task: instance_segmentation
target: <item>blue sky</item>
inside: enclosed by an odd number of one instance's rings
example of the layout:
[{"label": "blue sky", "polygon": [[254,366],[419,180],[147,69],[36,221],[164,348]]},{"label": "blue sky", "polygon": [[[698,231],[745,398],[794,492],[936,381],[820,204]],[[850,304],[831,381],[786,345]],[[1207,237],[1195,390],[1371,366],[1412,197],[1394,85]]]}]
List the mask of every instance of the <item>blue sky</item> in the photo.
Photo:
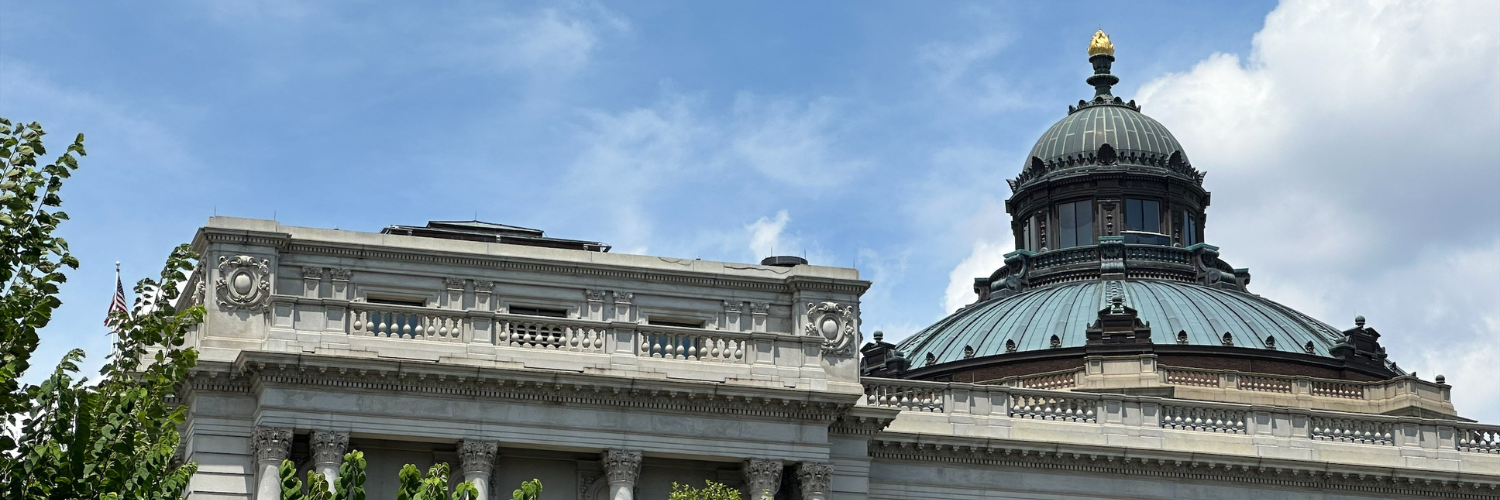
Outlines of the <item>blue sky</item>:
[{"label": "blue sky", "polygon": [[[966,282],[993,269],[1009,246],[1003,202],[1031,142],[1075,101],[1091,95],[1084,47],[1095,28],[1108,30],[1118,47],[1116,94],[1138,99],[1179,137],[1215,192],[1206,235],[1232,263],[1256,273],[1252,289],[1345,328],[1356,313],[1367,315],[1403,368],[1447,374],[1461,411],[1491,422],[1500,418],[1493,359],[1500,351],[1500,173],[1493,146],[1500,135],[1500,41],[1479,21],[1496,18],[1494,4],[1306,2],[767,3],[454,3],[435,8],[381,3],[218,2],[6,2],[0,24],[0,117],[42,122],[58,141],[84,131],[90,153],[64,193],[71,220],[63,231],[83,264],[64,289],[64,306],[35,361],[44,371],[69,347],[85,346],[96,362],[107,348],[101,322],[118,259],[129,281],[155,271],[168,251],[214,214],[277,219],[285,224],[373,231],[390,224],[473,218],[545,229],[552,236],[606,241],[622,252],[749,262],[771,253],[805,254],[816,264],[856,266],[876,284],[863,300],[864,329],[903,338],[971,299]],[[1437,181],[1411,182],[1431,173],[1468,179],[1445,191]]]}]

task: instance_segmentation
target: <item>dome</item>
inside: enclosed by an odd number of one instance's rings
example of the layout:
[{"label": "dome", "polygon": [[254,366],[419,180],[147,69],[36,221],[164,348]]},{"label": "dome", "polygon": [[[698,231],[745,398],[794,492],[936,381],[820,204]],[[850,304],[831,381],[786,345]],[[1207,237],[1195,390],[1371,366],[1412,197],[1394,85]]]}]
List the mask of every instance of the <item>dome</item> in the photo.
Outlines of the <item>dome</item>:
[{"label": "dome", "polygon": [[[982,301],[965,308],[910,337],[896,347],[910,360],[912,370],[965,359],[1019,352],[1086,346],[1086,330],[1097,320],[1107,283],[1122,283],[1128,303],[1151,330],[1151,342],[1158,344],[1179,344],[1273,350],[1329,357],[1344,333],[1282,305],[1250,293],[1192,283],[1152,280],[1071,282],[1031,289],[1015,295]],[[1053,336],[1060,340],[1054,347]]]},{"label": "dome", "polygon": [[1052,126],[1039,138],[1027,159],[1034,157],[1048,164],[1096,155],[1102,145],[1109,144],[1122,158],[1143,157],[1165,160],[1183,148],[1164,125],[1127,105],[1105,104],[1087,106],[1072,112]]}]

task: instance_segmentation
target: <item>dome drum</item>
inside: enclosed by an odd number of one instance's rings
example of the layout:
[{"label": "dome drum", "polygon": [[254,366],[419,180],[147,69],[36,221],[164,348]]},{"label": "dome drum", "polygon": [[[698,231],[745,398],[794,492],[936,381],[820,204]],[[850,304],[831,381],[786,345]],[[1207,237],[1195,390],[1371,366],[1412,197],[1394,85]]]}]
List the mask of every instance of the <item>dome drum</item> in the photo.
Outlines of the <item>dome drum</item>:
[{"label": "dome drum", "polygon": [[1198,244],[1185,248],[1145,244],[1126,244],[1123,237],[1102,237],[1100,244],[1036,253],[1021,249],[1005,255],[1004,265],[989,276],[975,279],[974,287],[979,302],[1011,296],[1033,288],[1069,282],[1108,279],[1147,279],[1194,283],[1209,287],[1245,292],[1251,279],[1248,269],[1235,269],[1219,258],[1218,247],[1205,244]]}]

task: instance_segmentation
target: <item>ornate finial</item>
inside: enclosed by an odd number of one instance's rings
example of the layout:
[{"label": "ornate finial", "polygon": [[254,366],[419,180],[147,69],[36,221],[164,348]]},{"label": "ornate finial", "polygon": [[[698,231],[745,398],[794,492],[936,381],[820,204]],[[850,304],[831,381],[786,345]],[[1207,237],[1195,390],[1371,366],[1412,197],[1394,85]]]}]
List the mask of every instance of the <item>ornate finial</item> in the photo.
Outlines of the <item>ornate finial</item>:
[{"label": "ornate finial", "polygon": [[1088,53],[1091,57],[1097,55],[1114,55],[1114,47],[1108,35],[1100,29],[1093,36],[1088,49]]},{"label": "ornate finial", "polygon": [[1361,315],[1355,317],[1355,321],[1356,327],[1363,328],[1365,324],[1365,318]]}]

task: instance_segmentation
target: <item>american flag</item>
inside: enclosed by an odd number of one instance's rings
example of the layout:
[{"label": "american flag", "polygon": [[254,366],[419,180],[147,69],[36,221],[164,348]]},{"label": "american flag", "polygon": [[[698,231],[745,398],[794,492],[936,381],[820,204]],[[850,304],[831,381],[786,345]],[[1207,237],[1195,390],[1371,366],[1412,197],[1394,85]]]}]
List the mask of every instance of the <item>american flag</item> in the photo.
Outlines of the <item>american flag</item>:
[{"label": "american flag", "polygon": [[123,284],[120,277],[118,264],[117,262],[116,283],[116,292],[112,298],[106,318],[104,322],[105,326],[113,326],[111,317],[116,313],[124,313],[128,314],[128,308],[126,302]]}]

